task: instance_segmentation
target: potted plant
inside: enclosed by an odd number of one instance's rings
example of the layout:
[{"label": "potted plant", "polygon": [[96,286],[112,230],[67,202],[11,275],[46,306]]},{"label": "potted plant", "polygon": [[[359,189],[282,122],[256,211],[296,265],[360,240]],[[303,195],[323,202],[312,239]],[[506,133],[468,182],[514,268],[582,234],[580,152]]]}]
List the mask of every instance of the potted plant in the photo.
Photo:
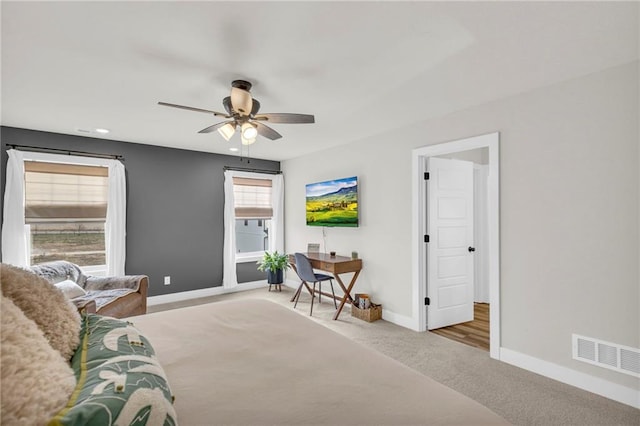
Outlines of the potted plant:
[{"label": "potted plant", "polygon": [[283,283],[283,271],[289,268],[288,255],[284,254],[280,254],[276,251],[272,253],[266,252],[265,251],[263,259],[257,262],[257,269],[261,271],[267,271],[267,279],[269,284],[279,284]]}]

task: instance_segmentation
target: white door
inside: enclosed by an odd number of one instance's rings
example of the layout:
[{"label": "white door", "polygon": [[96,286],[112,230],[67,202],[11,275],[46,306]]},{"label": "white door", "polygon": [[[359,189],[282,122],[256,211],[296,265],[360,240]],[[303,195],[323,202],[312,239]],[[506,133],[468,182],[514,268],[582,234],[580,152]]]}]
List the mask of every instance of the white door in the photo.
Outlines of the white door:
[{"label": "white door", "polygon": [[473,242],[473,163],[465,161],[428,157],[427,162],[427,169],[429,176],[427,183],[427,232],[429,239],[427,246],[427,295],[429,302],[427,309],[427,328],[430,330],[473,320],[474,273]]}]

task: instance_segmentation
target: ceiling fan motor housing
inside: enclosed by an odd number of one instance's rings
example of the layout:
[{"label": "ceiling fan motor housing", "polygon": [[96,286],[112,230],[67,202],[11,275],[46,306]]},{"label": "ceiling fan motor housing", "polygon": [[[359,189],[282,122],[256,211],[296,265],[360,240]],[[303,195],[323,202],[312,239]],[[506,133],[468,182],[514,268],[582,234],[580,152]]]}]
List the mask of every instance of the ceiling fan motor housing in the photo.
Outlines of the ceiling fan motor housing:
[{"label": "ceiling fan motor housing", "polygon": [[251,95],[250,93],[251,83],[243,80],[235,80],[232,82],[231,97],[231,103],[233,110],[237,112],[241,115],[248,115],[251,113],[253,104]]},{"label": "ceiling fan motor housing", "polygon": [[244,90],[248,92],[251,90],[252,86],[253,85],[249,82],[244,80],[236,80],[232,81],[232,87]]}]

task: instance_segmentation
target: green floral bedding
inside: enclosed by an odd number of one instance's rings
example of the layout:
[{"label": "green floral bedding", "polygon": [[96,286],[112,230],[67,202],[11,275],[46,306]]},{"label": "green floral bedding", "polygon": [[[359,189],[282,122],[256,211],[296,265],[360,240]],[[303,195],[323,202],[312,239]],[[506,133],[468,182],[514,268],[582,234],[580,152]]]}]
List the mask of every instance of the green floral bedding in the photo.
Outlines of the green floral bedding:
[{"label": "green floral bedding", "polygon": [[115,425],[122,426],[145,425],[159,425],[170,426],[177,425],[176,415],[173,405],[173,397],[163,370],[155,357],[154,351],[148,340],[135,329],[132,324],[125,321],[93,314],[83,316],[81,347],[76,352],[71,361],[78,383],[68,405],[50,421],[49,425]]}]

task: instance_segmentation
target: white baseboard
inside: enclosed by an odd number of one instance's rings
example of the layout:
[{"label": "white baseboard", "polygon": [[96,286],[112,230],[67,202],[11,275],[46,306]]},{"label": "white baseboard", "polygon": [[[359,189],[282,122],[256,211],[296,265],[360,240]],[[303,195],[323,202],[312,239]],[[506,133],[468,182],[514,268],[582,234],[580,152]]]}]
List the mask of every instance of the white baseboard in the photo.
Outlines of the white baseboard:
[{"label": "white baseboard", "polygon": [[151,306],[175,302],[199,298],[213,296],[230,293],[255,289],[268,286],[266,280],[259,280],[261,281],[256,281],[238,284],[238,287],[231,289],[224,289],[222,285],[209,288],[190,291],[180,292],[163,295],[153,296],[147,298],[147,305]]},{"label": "white baseboard", "polygon": [[[408,329],[415,330],[414,321],[412,317],[409,317],[395,313],[383,307],[382,314],[382,319]],[[300,280],[286,280],[284,284],[289,287],[293,289],[297,289],[300,284]]]},{"label": "white baseboard", "polygon": [[500,361],[505,362],[524,369],[593,393],[639,409],[640,409],[640,391],[630,388],[565,367],[508,349],[504,348],[500,348]]},{"label": "white baseboard", "polygon": [[414,326],[414,322],[413,318],[403,315],[395,313],[383,307],[382,312],[382,319],[386,321],[390,322],[399,326],[413,330],[415,330]]}]

